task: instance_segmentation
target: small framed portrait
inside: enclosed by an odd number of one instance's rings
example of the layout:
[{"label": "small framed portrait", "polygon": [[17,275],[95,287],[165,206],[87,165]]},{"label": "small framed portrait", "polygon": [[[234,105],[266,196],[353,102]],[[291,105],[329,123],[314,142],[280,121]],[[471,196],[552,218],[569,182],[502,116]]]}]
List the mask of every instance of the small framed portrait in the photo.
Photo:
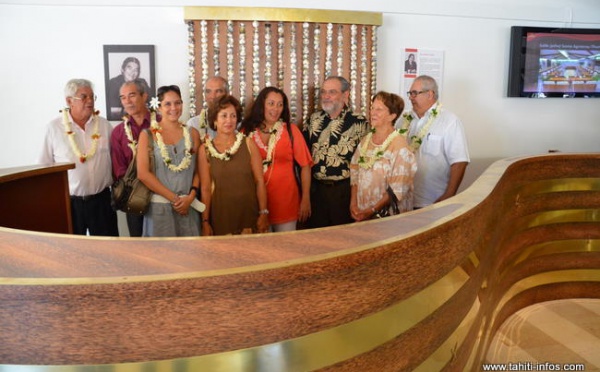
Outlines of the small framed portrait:
[{"label": "small framed portrait", "polygon": [[404,70],[405,74],[409,74],[416,75],[417,71],[416,53],[414,52],[410,52],[412,53],[406,53],[406,59],[404,65]]},{"label": "small framed portrait", "polygon": [[120,101],[119,94],[121,85],[125,82],[140,79],[147,89],[148,99],[154,96],[155,86],[155,58],[154,45],[104,45],[105,92],[106,94],[106,116],[108,120],[116,121],[120,121],[125,113]]}]

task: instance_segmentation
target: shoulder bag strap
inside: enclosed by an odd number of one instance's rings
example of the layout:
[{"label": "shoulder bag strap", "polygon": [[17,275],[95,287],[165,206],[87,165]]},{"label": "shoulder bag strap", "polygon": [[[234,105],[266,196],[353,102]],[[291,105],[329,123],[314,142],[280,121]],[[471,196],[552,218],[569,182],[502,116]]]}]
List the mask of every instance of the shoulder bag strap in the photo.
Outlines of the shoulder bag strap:
[{"label": "shoulder bag strap", "polygon": [[154,145],[154,141],[152,133],[150,129],[145,129],[143,130],[147,133],[148,139],[148,147],[149,163],[149,167],[152,173],[153,171],[154,173],[154,154],[153,149]]}]

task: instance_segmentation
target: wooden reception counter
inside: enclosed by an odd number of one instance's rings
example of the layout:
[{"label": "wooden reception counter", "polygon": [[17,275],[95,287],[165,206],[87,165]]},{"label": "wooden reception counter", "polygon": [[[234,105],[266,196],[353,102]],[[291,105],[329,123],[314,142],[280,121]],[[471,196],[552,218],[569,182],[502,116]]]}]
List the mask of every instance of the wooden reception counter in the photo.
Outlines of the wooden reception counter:
[{"label": "wooden reception counter", "polygon": [[70,205],[67,172],[75,166],[67,163],[47,166],[35,166],[0,169],[0,226],[37,231],[63,233],[72,233]]},{"label": "wooden reception counter", "polygon": [[[494,333],[507,317],[522,308],[538,302],[566,298],[600,297],[600,154],[553,154],[497,161],[465,192],[433,206],[387,219],[308,231],[235,237],[191,238],[98,238],[0,228],[0,371],[19,367],[21,371],[327,371],[479,370]],[[33,218],[54,218],[41,212]]]}]

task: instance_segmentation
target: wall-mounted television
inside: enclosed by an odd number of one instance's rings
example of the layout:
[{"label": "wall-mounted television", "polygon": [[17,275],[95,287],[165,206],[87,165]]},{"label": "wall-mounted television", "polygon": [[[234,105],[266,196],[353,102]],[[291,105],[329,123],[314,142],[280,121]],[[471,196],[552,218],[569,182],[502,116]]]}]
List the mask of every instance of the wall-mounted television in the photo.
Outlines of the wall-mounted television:
[{"label": "wall-mounted television", "polygon": [[511,39],[508,84],[508,97],[529,97],[534,98],[557,97],[567,98],[590,97],[600,97],[600,29],[582,29],[514,26],[511,29]]}]

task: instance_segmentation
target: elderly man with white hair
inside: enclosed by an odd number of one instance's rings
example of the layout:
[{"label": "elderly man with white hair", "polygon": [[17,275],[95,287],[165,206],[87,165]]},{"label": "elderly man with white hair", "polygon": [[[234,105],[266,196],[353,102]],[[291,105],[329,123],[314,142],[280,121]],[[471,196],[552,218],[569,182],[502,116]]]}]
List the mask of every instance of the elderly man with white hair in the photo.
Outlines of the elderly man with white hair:
[{"label": "elderly man with white hair", "polygon": [[414,80],[407,94],[412,104],[412,111],[404,114],[400,126],[400,132],[407,136],[408,143],[416,155],[418,169],[414,179],[414,208],[418,209],[443,200],[455,195],[462,180],[467,166],[470,160],[463,126],[459,118],[453,113],[443,108],[438,99],[438,85],[432,77],[425,75],[421,75]]},{"label": "elderly man with white hair", "polygon": [[116,212],[111,207],[111,195],[109,186],[113,183],[110,149],[111,125],[104,117],[100,117],[94,106],[96,99],[91,81],[84,79],[72,79],[66,84],[65,91],[66,107],[61,111],[61,115],[48,124],[43,147],[38,161],[42,164],[69,162],[75,164],[75,168],[68,171],[68,175],[73,233],[84,235],[118,236],[118,232]]}]

